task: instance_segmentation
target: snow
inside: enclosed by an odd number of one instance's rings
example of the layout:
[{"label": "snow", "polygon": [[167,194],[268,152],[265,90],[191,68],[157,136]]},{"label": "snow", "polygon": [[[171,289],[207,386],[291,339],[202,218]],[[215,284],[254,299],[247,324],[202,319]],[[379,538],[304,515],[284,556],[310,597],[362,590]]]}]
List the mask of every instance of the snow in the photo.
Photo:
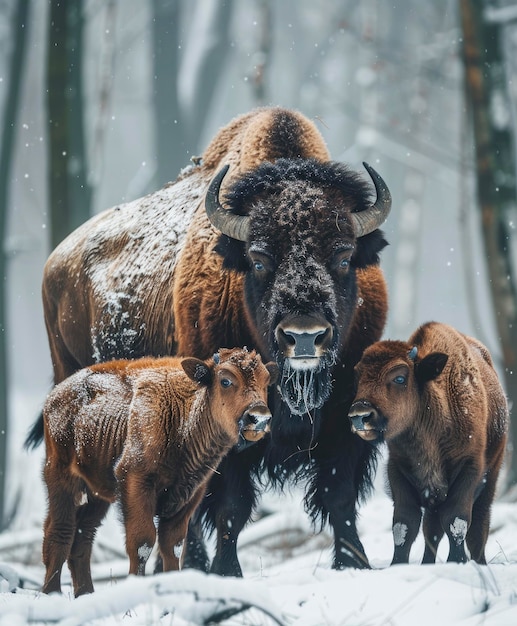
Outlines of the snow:
[{"label": "snow", "polygon": [[[121,527],[115,511],[100,530],[94,549],[93,576],[96,589],[94,594],[73,599],[68,570],[63,571],[63,595],[46,596],[37,591],[44,575],[42,564],[26,564],[26,559],[17,557],[20,545],[33,543],[36,551],[41,540],[41,529],[4,533],[0,538],[0,626],[19,626],[43,624],[109,626],[124,624],[130,626],[187,626],[215,622],[219,613],[228,616],[219,623],[248,625],[331,626],[346,625],[439,626],[503,626],[517,624],[517,505],[499,498],[493,505],[491,530],[486,550],[488,565],[445,563],[448,552],[447,539],[441,541],[436,565],[419,565],[424,546],[421,534],[414,544],[409,565],[390,566],[393,547],[391,527],[392,505],[383,488],[385,464],[378,471],[375,494],[360,510],[358,528],[372,567],[370,571],[356,570],[335,571],[330,568],[332,539],[327,531],[315,534],[304,511],[299,490],[283,495],[266,493],[261,506],[263,515],[242,532],[239,542],[239,553],[244,573],[244,579],[224,578],[190,570],[140,577],[126,576],[128,563],[124,553]],[[23,589],[18,587],[18,578],[25,580]]]}]

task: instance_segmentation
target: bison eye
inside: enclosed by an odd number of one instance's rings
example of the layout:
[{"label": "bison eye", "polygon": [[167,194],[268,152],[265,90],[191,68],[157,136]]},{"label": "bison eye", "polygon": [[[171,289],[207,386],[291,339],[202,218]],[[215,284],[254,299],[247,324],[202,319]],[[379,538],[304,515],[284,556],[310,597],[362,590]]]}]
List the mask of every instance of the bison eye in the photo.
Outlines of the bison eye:
[{"label": "bison eye", "polygon": [[406,376],[401,375],[397,375],[393,380],[394,383],[398,385],[404,385],[406,382]]},{"label": "bison eye", "polygon": [[262,272],[265,270],[265,266],[261,261],[257,260],[256,259],[253,263],[254,270],[258,272]]},{"label": "bison eye", "polygon": [[220,382],[220,383],[223,388],[227,388],[231,386],[232,384],[231,380],[226,378],[222,378]]},{"label": "bison eye", "polygon": [[348,271],[351,261],[352,252],[353,252],[352,248],[346,247],[345,248],[338,250],[335,254],[331,262],[331,269],[339,273],[344,274]]}]

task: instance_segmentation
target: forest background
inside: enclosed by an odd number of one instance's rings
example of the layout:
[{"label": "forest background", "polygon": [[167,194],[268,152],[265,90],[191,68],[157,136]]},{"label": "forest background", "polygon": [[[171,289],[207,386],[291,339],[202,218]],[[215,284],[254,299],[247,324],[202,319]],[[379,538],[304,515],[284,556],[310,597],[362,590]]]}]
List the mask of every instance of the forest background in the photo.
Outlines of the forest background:
[{"label": "forest background", "polygon": [[[218,128],[239,114],[264,104],[294,107],[314,120],[327,142],[333,158],[360,170],[362,160],[372,163],[389,184],[394,199],[392,212],[384,228],[390,246],[381,255],[390,293],[390,309],[385,338],[406,338],[418,324],[431,319],[447,322],[483,341],[491,349],[512,406],[517,399],[516,249],[515,134],[517,119],[517,3],[509,1],[441,0],[397,0],[387,3],[377,0],[194,0],[0,0],[0,371],[0,528],[39,529],[45,505],[41,477],[42,449],[28,453],[22,443],[51,385],[52,375],[40,297],[42,270],[49,253],[71,230],[99,211],[147,194],[171,180],[202,151]],[[517,479],[517,460],[510,445],[503,488],[511,498]],[[515,423],[511,441],[517,441]]]}]

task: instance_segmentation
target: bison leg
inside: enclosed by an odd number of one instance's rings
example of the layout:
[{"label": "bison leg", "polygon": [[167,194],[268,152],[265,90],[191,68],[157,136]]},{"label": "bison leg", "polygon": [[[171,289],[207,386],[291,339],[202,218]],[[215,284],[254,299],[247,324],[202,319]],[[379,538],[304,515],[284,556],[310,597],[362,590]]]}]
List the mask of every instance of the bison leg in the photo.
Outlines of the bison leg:
[{"label": "bison leg", "polygon": [[465,549],[465,542],[468,529],[470,525],[471,517],[471,513],[466,511],[460,511],[455,507],[453,510],[447,509],[441,513],[442,526],[449,539],[449,553],[447,561],[450,562],[464,563],[468,561]]},{"label": "bison leg", "polygon": [[[373,467],[372,448],[350,434],[351,441],[333,437],[332,446],[320,447],[314,450],[321,453],[315,466],[316,472],[309,487],[306,498],[306,508],[314,521],[320,518],[324,520],[328,518],[334,534],[334,558],[332,566],[336,570],[350,567],[363,569],[370,567],[364,548],[358,536],[356,525],[356,505],[360,493],[366,491],[368,487],[367,479]],[[340,451],[338,456],[334,443]]]},{"label": "bison leg", "polygon": [[485,548],[489,532],[490,522],[490,513],[496,490],[499,473],[504,457],[505,451],[505,440],[502,440],[498,449],[491,461],[490,468],[485,476],[477,498],[474,502],[472,513],[472,521],[468,531],[466,541],[472,559],[481,564],[486,564]]},{"label": "bison leg", "polygon": [[408,563],[410,555],[411,548],[418,534],[422,515],[419,496],[412,486],[398,469],[395,464],[388,461],[388,474],[391,492],[394,504],[394,508],[392,529],[394,544],[394,552],[391,564]]},{"label": "bison leg", "polygon": [[[365,569],[370,567],[364,548],[358,536],[356,525],[356,506],[357,494],[352,485],[344,482],[338,491],[324,486],[321,494],[315,493],[316,498],[319,496],[323,506],[323,515],[328,514],[329,522],[333,529],[334,537],[334,558],[332,568],[341,570],[349,567]],[[320,475],[318,481],[321,485],[330,484]]]},{"label": "bison leg", "polygon": [[442,526],[449,540],[449,549],[448,562],[464,563],[468,560],[465,549],[466,536],[472,520],[472,510],[476,486],[479,482],[479,470],[472,466],[467,466],[449,487],[447,498],[440,507],[439,512]]},{"label": "bison leg", "polygon": [[92,547],[96,532],[109,507],[110,503],[92,496],[88,494],[89,501],[77,509],[76,520],[76,533],[68,561],[68,565],[71,572],[74,588],[74,593],[75,597],[85,594],[90,593],[94,591],[91,575],[91,557]]},{"label": "bison leg", "polygon": [[438,546],[444,534],[439,515],[434,511],[426,510],[424,515],[423,526],[423,531],[425,542],[425,549],[422,564],[430,564],[435,563]]},{"label": "bison leg", "polygon": [[474,504],[472,514],[472,520],[466,536],[466,543],[472,559],[480,564],[486,564],[485,548],[488,537],[490,524],[490,510],[493,498],[493,493],[485,493],[486,488],[480,495]]},{"label": "bison leg", "polygon": [[156,494],[144,478],[130,471],[125,471],[120,464],[117,468],[117,476],[125,478],[119,478],[121,504],[126,536],[126,549],[130,561],[129,574],[140,575],[145,575],[145,567],[156,540],[156,530],[154,522],[154,517],[156,510]]},{"label": "bison leg", "polygon": [[159,550],[163,563],[163,571],[179,570],[182,561],[184,544],[190,519],[204,494],[204,487],[201,487],[196,493],[189,503],[180,511],[172,517],[168,518],[160,518],[158,528],[158,542]]},{"label": "bison leg", "polygon": [[[186,541],[184,546],[183,557],[183,568],[190,568],[209,573],[210,563],[203,537],[203,533],[202,514],[199,508],[194,514],[189,522]],[[162,569],[155,569],[155,571],[162,571]]]},{"label": "bison leg", "polygon": [[[217,530],[216,553],[213,560],[210,571],[219,575],[241,577],[242,572],[237,553],[237,541],[241,531],[250,518],[256,499],[255,489],[250,474],[249,464],[250,460],[249,453],[245,452],[238,453],[230,452],[220,465],[217,472],[212,478],[209,484],[206,497],[202,500],[208,523]],[[258,444],[249,450],[252,455],[256,452]],[[187,546],[187,558],[191,549],[190,542]]]},{"label": "bison leg", "polygon": [[61,592],[61,573],[63,565],[69,556],[75,533],[76,499],[79,490],[79,481],[68,475],[65,468],[55,465],[48,461],[45,466],[44,471],[45,480],[48,487],[48,513],[44,525],[44,535],[42,551],[42,557],[46,570],[44,582],[42,589],[43,593]]},{"label": "bison leg", "polygon": [[471,525],[468,530],[466,538],[467,545],[472,559],[481,564],[486,564],[485,548],[488,537],[490,524],[490,511],[495,493],[497,481],[497,473],[489,472],[486,478],[486,483],[473,504]]}]

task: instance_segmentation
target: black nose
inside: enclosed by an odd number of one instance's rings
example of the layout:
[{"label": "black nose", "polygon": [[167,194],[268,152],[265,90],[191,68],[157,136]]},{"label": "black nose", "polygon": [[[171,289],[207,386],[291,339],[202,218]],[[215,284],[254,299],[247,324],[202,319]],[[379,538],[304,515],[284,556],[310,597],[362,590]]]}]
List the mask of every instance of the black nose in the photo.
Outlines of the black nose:
[{"label": "black nose", "polygon": [[255,425],[257,430],[265,430],[269,424],[271,420],[271,413],[268,407],[264,405],[256,405],[252,407],[246,412],[245,417],[249,423]]},{"label": "black nose", "polygon": [[349,411],[348,415],[353,427],[357,430],[364,430],[365,427],[375,419],[377,413],[373,406],[367,400],[361,400],[353,403]]},{"label": "black nose", "polygon": [[313,358],[322,356],[329,346],[331,341],[332,333],[330,325],[319,325],[307,330],[298,328],[293,325],[288,325],[284,326],[280,324],[277,328],[277,340],[281,351],[286,357],[293,358]]}]

